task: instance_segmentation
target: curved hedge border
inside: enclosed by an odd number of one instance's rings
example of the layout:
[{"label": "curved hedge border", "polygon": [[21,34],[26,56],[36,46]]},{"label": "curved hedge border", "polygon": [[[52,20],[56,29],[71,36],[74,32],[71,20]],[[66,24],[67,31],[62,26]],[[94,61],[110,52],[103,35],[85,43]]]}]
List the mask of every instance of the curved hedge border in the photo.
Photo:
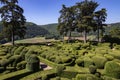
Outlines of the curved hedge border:
[{"label": "curved hedge border", "polygon": [[25,76],[31,74],[31,72],[25,69],[24,69],[22,70],[21,70],[7,74],[0,77],[0,80],[13,80],[17,79],[18,80],[17,78],[19,78],[23,76]]}]

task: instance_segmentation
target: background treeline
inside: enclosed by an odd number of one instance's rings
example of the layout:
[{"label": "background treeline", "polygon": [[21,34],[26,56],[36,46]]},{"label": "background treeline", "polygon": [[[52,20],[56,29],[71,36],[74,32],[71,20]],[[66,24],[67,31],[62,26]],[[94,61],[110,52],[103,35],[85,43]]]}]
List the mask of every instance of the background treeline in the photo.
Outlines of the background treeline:
[{"label": "background treeline", "polygon": [[[25,38],[31,38],[39,36],[51,37],[52,35],[52,39],[55,35],[56,36],[60,37],[59,32],[58,33],[57,28],[58,24],[56,23],[44,25],[38,25],[34,23],[30,22],[27,22],[26,25],[27,29],[26,33]],[[117,23],[112,23],[107,25],[109,26],[105,27],[105,33],[103,34],[108,35],[114,37],[120,38],[120,34],[119,36],[120,30],[119,32],[120,28],[120,23],[119,22]],[[3,27],[1,21],[0,24],[0,33],[1,31],[0,36],[0,40],[4,39],[2,31]],[[78,36],[80,35],[76,32],[74,32],[73,31],[72,36]],[[89,32],[88,35],[93,35],[97,33]]]}]

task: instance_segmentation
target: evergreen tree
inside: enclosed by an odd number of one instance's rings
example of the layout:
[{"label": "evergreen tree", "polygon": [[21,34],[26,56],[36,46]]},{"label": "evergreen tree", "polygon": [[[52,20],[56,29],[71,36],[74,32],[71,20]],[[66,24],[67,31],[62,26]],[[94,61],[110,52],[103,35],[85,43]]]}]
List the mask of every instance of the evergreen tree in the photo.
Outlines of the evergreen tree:
[{"label": "evergreen tree", "polygon": [[87,39],[87,32],[89,32],[92,28],[94,21],[93,16],[94,12],[98,5],[97,2],[85,0],[86,1],[83,1],[79,3],[76,4],[77,17],[76,22],[77,20],[77,25],[80,31],[83,32],[84,32],[84,43],[86,43]]},{"label": "evergreen tree", "polygon": [[105,10],[104,8],[100,10],[95,12],[95,18],[97,29],[97,38],[99,43],[100,41],[99,37],[100,38],[99,34],[100,36],[100,31],[98,30],[101,30],[101,36],[103,36],[104,27],[102,27],[107,25],[103,23],[107,20],[106,19],[107,16],[106,9]]},{"label": "evergreen tree", "polygon": [[1,4],[4,5],[0,8],[0,12],[1,16],[5,31],[6,31],[8,32],[4,34],[9,35],[9,37],[7,35],[8,39],[10,36],[11,38],[13,46],[14,44],[14,36],[16,36],[16,35],[20,37],[23,37],[25,35],[25,31],[26,29],[24,25],[25,25],[26,20],[24,16],[23,15],[24,10],[18,5],[18,0],[0,0]]},{"label": "evergreen tree", "polygon": [[71,38],[71,32],[74,31],[76,23],[75,22],[75,11],[73,10],[75,10],[73,6],[71,7],[66,7],[64,4],[62,10],[60,10],[61,15],[60,16],[58,20],[58,24],[59,22],[58,27],[58,31],[59,29],[60,34],[67,34],[69,31],[68,42]]}]

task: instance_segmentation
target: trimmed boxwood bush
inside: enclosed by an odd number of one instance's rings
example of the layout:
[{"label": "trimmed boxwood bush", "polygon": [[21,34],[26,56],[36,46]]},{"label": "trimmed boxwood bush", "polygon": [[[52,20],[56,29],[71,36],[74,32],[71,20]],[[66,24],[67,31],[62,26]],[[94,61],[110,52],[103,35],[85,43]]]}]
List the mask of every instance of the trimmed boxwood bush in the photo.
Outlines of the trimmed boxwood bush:
[{"label": "trimmed boxwood bush", "polygon": [[25,60],[28,61],[28,60],[32,53],[33,55],[34,51],[33,50],[29,50],[25,55]]},{"label": "trimmed boxwood bush", "polygon": [[42,75],[42,80],[47,80],[47,75]]},{"label": "trimmed boxwood bush", "polygon": [[27,60],[26,68],[29,70],[35,72],[33,71],[38,71],[40,68],[40,61],[38,57],[34,54],[31,54]]},{"label": "trimmed boxwood bush", "polygon": [[7,59],[5,59],[1,61],[1,66],[5,68],[10,64],[10,61]]},{"label": "trimmed boxwood bush", "polygon": [[65,66],[64,65],[60,65],[60,64],[56,66],[56,72],[58,76],[60,76],[65,68]]},{"label": "trimmed boxwood bush", "polygon": [[19,55],[24,48],[24,46],[22,46],[18,47],[14,52],[14,55]]},{"label": "trimmed boxwood bush", "polygon": [[105,64],[107,61],[108,60],[104,57],[100,56],[95,56],[93,57],[92,58],[92,59],[96,67],[100,69],[103,69]]},{"label": "trimmed boxwood bush", "polygon": [[20,54],[21,55],[23,60],[25,59],[25,55],[28,51],[25,47]]},{"label": "trimmed boxwood bush", "polygon": [[13,55],[9,54],[8,54],[4,57],[7,59],[8,59]]},{"label": "trimmed boxwood bush", "polygon": [[91,74],[77,74],[76,76],[76,80],[98,80],[100,79],[95,76]]},{"label": "trimmed boxwood bush", "polygon": [[108,61],[112,61],[114,58],[114,57],[108,54],[105,54],[104,56]]},{"label": "trimmed boxwood bush", "polygon": [[[17,63],[20,63],[18,62],[22,61],[22,57],[19,55],[15,55],[9,58],[10,61],[11,59],[12,66],[16,67]],[[13,62],[13,63],[12,64],[12,62]]]},{"label": "trimmed boxwood bush", "polygon": [[84,60],[84,67],[89,67],[89,66],[94,64],[92,59],[88,57],[85,57]]},{"label": "trimmed boxwood bush", "polygon": [[26,61],[22,61],[17,64],[17,68],[18,70],[23,69],[25,69],[27,62]]},{"label": "trimmed boxwood bush", "polygon": [[110,61],[106,63],[105,66],[105,70],[104,68],[105,72],[105,75],[111,77],[115,78],[120,79],[120,63],[114,61]]},{"label": "trimmed boxwood bush", "polygon": [[76,59],[75,63],[79,66],[85,67],[84,66],[84,60],[80,58]]},{"label": "trimmed boxwood bush", "polygon": [[72,61],[72,58],[68,56],[63,56],[62,58],[61,56],[62,63],[68,63]]},{"label": "trimmed boxwood bush", "polygon": [[59,64],[63,62],[62,61],[60,57],[58,56],[56,56],[55,63]]},{"label": "trimmed boxwood bush", "polygon": [[0,67],[0,73],[1,73],[5,70],[4,67]]},{"label": "trimmed boxwood bush", "polygon": [[12,54],[14,54],[14,52],[18,47],[17,48],[16,46],[12,48],[11,53]]},{"label": "trimmed boxwood bush", "polygon": [[92,65],[89,66],[89,71],[91,74],[95,74],[97,69],[96,66]]}]

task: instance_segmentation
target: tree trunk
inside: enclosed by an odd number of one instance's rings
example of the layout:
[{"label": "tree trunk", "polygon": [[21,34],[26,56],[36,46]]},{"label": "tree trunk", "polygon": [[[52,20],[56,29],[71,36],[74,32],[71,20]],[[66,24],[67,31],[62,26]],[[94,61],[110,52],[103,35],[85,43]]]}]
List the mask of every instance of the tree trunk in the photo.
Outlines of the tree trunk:
[{"label": "tree trunk", "polygon": [[68,40],[68,44],[70,42],[71,38],[71,30],[69,33]]},{"label": "tree trunk", "polygon": [[12,44],[14,47],[14,32],[12,30],[12,37],[11,35],[12,39],[10,40],[12,40]]},{"label": "tree trunk", "polygon": [[100,42],[99,39],[99,25],[97,28],[97,36],[98,42]]},{"label": "tree trunk", "polygon": [[87,41],[87,33],[85,28],[84,33],[84,43],[88,42]]}]

